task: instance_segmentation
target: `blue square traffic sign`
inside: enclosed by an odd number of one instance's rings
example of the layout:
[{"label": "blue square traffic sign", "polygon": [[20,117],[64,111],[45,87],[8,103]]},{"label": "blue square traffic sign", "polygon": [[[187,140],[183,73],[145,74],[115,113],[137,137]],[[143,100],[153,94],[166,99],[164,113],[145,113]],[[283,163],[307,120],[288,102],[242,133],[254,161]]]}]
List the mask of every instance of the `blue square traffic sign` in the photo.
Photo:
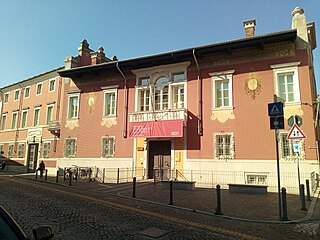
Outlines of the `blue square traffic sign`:
[{"label": "blue square traffic sign", "polygon": [[268,116],[283,116],[283,103],[281,102],[276,102],[274,103],[269,103],[268,106]]}]

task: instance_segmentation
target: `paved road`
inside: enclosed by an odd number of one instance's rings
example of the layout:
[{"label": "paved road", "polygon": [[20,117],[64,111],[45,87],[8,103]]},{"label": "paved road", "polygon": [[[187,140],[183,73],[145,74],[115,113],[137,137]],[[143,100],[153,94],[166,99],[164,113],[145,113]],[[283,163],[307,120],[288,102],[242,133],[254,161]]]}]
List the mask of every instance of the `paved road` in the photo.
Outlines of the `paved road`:
[{"label": "paved road", "polygon": [[51,225],[55,232],[55,239],[260,239],[319,239],[318,230],[320,220],[316,215],[314,221],[301,224],[265,224],[236,221],[179,210],[120,198],[106,194],[102,194],[28,180],[15,177],[0,176],[0,205],[4,206],[28,233],[33,226],[45,224]]}]

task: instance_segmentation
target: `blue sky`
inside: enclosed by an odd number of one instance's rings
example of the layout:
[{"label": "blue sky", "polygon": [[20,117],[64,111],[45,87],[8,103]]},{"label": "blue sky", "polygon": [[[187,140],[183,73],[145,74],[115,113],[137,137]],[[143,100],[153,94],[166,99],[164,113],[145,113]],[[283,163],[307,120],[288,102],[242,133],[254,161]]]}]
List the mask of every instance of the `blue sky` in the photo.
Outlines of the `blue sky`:
[{"label": "blue sky", "polygon": [[120,60],[208,44],[237,39],[244,37],[243,20],[256,19],[256,35],[291,29],[292,10],[297,6],[303,7],[308,22],[315,21],[319,47],[314,52],[315,65],[318,91],[320,93],[320,31],[319,26],[320,0],[306,0],[302,1],[292,0],[196,0],[89,0],[57,0],[53,1],[45,0],[0,0],[0,88],[45,72],[64,65],[64,57],[78,54],[77,49],[81,40],[87,38],[91,49],[96,50],[101,46],[105,49],[105,53],[109,57],[116,55]]}]

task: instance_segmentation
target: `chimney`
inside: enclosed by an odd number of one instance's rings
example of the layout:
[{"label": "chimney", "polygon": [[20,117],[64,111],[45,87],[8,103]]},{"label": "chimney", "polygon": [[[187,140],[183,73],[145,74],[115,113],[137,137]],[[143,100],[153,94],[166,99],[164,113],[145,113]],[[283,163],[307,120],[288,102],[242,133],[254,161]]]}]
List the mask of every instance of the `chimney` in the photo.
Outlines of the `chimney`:
[{"label": "chimney", "polygon": [[254,19],[250,19],[252,20],[247,20],[243,22],[244,27],[246,34],[246,38],[253,37],[254,37],[255,28],[256,24],[256,20]]},{"label": "chimney", "polygon": [[79,47],[78,50],[80,58],[80,66],[84,66],[92,64],[91,63],[91,57],[90,53],[93,51],[89,48],[89,45],[86,39],[83,39],[81,42]]},{"label": "chimney", "polygon": [[111,61],[107,58],[106,58],[103,47],[99,47],[97,51],[98,52],[91,52],[91,64],[94,65],[102,63],[109,61]]},{"label": "chimney", "polygon": [[292,29],[296,29],[297,31],[297,41],[296,41],[298,50],[299,49],[304,49],[307,47],[308,43],[308,30],[307,25],[306,18],[304,14],[304,10],[302,8],[298,7],[296,7],[292,12]]}]

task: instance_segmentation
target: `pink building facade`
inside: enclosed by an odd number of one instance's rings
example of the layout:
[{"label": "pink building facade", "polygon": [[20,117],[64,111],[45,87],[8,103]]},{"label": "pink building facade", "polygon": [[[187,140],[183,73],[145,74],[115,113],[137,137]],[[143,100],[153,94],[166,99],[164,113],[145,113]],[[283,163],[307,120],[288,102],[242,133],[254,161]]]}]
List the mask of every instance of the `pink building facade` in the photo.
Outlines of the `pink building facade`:
[{"label": "pink building facade", "polygon": [[[132,169],[131,175],[143,179],[150,178],[171,179],[180,178],[197,182],[198,186],[213,186],[221,182],[272,185],[277,171],[276,164],[276,134],[278,141],[280,170],[283,175],[290,174],[297,175],[297,163],[303,180],[313,173],[319,173],[318,141],[319,137],[319,103],[316,90],[312,52],[316,45],[315,30],[314,23],[307,23],[303,10],[297,7],[292,14],[292,26],[290,30],[258,36],[254,35],[256,20],[244,21],[246,37],[241,39],[143,57],[124,60],[106,57],[103,48],[99,48],[96,52],[90,49],[86,39],[81,42],[78,56],[65,58],[65,67],[58,70],[61,95],[53,100],[60,104],[59,115],[45,134],[60,133],[51,136],[52,140],[56,139],[56,151],[52,156],[55,162],[49,170],[53,174],[58,169],[74,165],[94,167],[98,169]],[[268,105],[276,100],[284,103],[284,127],[276,132],[270,129],[270,119],[268,115]],[[297,141],[288,140],[287,135],[290,130],[289,119],[298,115],[302,120],[301,129],[308,138]],[[16,131],[0,130],[1,142],[6,153],[7,145],[14,140]],[[2,117],[6,115],[11,118],[9,104],[3,104]],[[15,89],[10,86],[5,89],[13,99]],[[28,131],[24,140],[29,144]],[[290,185],[289,180],[284,179],[284,185]],[[28,160],[21,161],[21,165],[27,165]],[[11,110],[19,107],[10,105]]]},{"label": "pink building facade", "polygon": [[62,78],[58,75],[58,71],[63,69],[63,67],[56,69],[9,86],[5,87],[1,89],[1,101],[2,105],[1,109],[0,138],[0,152],[3,152],[2,158],[6,160],[8,171],[34,172],[39,164],[43,160],[48,168],[56,168],[57,159],[59,155],[58,152],[58,145],[60,134],[58,131],[50,131],[50,127],[60,118],[62,101],[61,96],[63,89]]}]

